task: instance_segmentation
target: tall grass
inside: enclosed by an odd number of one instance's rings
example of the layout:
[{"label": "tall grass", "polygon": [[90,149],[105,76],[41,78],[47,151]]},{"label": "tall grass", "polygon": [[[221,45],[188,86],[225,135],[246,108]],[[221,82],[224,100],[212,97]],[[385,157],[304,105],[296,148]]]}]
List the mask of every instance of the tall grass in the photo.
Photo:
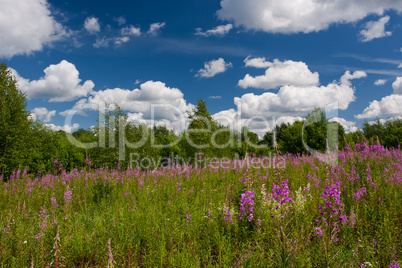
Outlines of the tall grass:
[{"label": "tall grass", "polygon": [[89,169],[67,173],[41,175],[31,178],[24,174],[16,173],[12,180],[0,183],[0,263],[2,267],[108,267],[344,267],[398,267],[402,252],[402,151],[360,144],[354,149],[347,148],[339,153],[339,166],[332,167],[311,156],[284,156],[285,165],[281,168],[271,169],[247,165],[247,161],[232,161],[225,167],[215,168],[211,166],[169,166],[154,171],[128,170]]}]

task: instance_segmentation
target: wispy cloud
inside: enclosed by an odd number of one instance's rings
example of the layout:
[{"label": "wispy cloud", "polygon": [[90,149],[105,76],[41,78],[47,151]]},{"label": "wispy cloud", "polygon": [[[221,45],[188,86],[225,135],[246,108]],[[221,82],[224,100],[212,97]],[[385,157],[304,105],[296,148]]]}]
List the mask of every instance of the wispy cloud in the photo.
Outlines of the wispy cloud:
[{"label": "wispy cloud", "polygon": [[363,62],[373,62],[389,64],[395,65],[399,66],[402,62],[402,60],[385,58],[375,58],[367,56],[357,54],[347,53],[340,53],[336,55],[335,56],[335,57],[344,58],[351,58],[359,60]]}]

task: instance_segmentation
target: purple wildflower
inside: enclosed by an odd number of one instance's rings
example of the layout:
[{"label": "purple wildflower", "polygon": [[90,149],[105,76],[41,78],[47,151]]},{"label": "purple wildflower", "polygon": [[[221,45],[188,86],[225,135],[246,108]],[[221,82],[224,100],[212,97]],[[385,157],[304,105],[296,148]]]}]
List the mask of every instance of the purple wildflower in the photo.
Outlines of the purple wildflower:
[{"label": "purple wildflower", "polygon": [[391,263],[390,262],[389,268],[400,268],[400,266],[399,262],[395,261]]},{"label": "purple wildflower", "polygon": [[65,202],[68,203],[71,201],[72,196],[72,192],[71,190],[67,190],[64,195]]},{"label": "purple wildflower", "polygon": [[51,198],[51,202],[54,208],[55,207],[59,207],[59,203],[58,205],[56,198],[54,197]]},{"label": "purple wildflower", "polygon": [[190,221],[191,223],[191,214],[186,214],[186,221],[187,227]]},{"label": "purple wildflower", "polygon": [[254,200],[252,198],[256,197],[254,193],[250,191],[247,191],[243,194],[241,194],[240,209],[239,220],[241,220],[243,215],[249,214],[249,217],[248,219],[250,223],[253,219]]},{"label": "purple wildflower", "polygon": [[315,234],[317,236],[323,236],[324,235],[322,229],[319,227],[315,227],[315,231],[316,229]]}]

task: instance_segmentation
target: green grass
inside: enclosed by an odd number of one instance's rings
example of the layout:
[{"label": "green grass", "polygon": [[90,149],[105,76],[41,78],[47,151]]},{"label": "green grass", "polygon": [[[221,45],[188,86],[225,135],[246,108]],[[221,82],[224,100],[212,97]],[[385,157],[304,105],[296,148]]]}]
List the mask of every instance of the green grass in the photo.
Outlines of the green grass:
[{"label": "green grass", "polygon": [[[163,169],[153,172],[135,170],[125,171],[88,170],[66,174],[49,175],[33,179],[23,177],[0,184],[0,261],[1,267],[37,267],[55,266],[55,238],[59,227],[58,262],[69,267],[105,267],[112,262],[115,267],[360,267],[389,267],[390,263],[401,259],[402,247],[402,155],[400,151],[370,151],[366,154],[359,152],[344,152],[339,166],[334,168],[311,157],[288,157],[284,169],[261,169],[236,167],[215,169],[210,168],[181,170],[175,169]],[[343,212],[326,219],[327,224],[315,222],[320,216],[319,205],[324,206],[323,192],[326,186],[332,186],[340,181],[341,199]],[[253,220],[249,223],[247,214],[239,221],[241,194],[250,191],[255,194]],[[282,205],[272,199],[273,182],[277,185],[288,180],[290,202]],[[363,186],[367,193],[358,200],[353,196]],[[71,202],[66,202],[64,196],[67,190],[72,190]],[[231,211],[233,223],[224,219],[226,211]],[[348,218],[349,223],[338,223],[341,214]],[[323,231],[323,236],[315,235],[316,227]],[[51,201],[52,196],[57,199],[58,208]],[[38,215],[46,209],[46,217]],[[353,213],[356,221],[352,226]],[[367,179],[371,176],[373,184]]]}]

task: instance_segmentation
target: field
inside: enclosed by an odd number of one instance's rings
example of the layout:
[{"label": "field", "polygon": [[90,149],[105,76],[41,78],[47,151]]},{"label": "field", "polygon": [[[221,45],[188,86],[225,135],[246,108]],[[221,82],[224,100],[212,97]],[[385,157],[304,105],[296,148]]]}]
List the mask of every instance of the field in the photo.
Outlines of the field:
[{"label": "field", "polygon": [[[83,169],[66,173],[55,164],[54,174],[30,176],[18,171],[9,182],[2,182],[0,186],[0,241],[1,267],[122,267],[371,267],[398,267],[402,254],[402,150],[389,150],[377,145],[365,144],[339,151],[339,165],[332,166],[311,156],[279,156],[268,159],[231,160],[217,165],[200,161],[192,166],[171,165],[155,170],[130,169],[126,170],[91,169],[89,165]],[[268,168],[267,160],[283,164]]]}]

